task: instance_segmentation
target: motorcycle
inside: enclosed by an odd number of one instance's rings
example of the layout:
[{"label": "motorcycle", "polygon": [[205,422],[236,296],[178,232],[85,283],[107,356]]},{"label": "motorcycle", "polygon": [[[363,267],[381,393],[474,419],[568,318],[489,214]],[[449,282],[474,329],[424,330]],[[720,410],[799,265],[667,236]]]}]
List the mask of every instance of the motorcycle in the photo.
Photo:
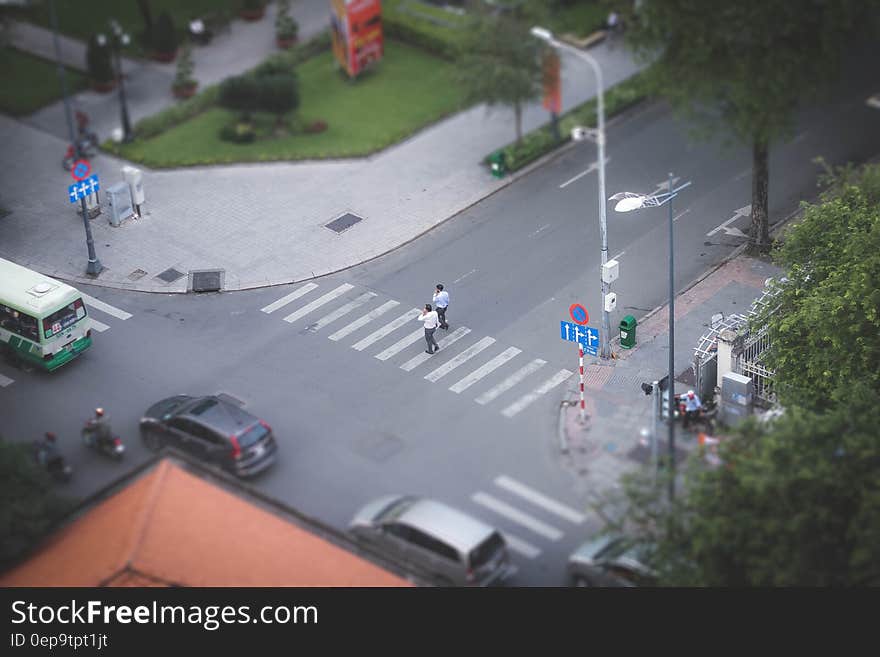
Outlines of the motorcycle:
[{"label": "motorcycle", "polygon": [[64,483],[70,481],[72,474],[72,468],[68,465],[63,457],[54,445],[48,442],[35,440],[33,443],[33,452],[35,460],[40,466],[45,467],[50,475],[57,481]]},{"label": "motorcycle", "polygon": [[86,421],[81,433],[83,441],[86,445],[116,460],[121,460],[125,452],[125,447],[118,435],[114,435],[104,436],[102,432],[99,432],[92,419]]}]

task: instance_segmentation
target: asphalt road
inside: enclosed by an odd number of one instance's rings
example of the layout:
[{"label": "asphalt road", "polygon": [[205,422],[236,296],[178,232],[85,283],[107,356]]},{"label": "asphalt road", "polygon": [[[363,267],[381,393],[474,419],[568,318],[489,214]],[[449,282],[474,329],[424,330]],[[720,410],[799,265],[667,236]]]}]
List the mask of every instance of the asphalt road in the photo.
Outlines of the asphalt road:
[{"label": "asphalt road", "polygon": [[[595,162],[595,146],[581,143],[556,159],[394,253],[358,267],[310,282],[316,285],[294,301],[263,311],[305,284],[234,293],[195,295],[149,295],[81,286],[83,291],[132,315],[126,319],[95,309],[91,315],[109,328],[95,335],[95,346],[78,361],[52,374],[24,373],[0,364],[0,374],[14,381],[0,390],[4,435],[26,441],[54,429],[76,473],[68,491],[81,496],[98,488],[147,455],[137,436],[137,420],[148,405],[171,394],[228,393],[272,424],[281,447],[278,465],[254,481],[257,486],[305,512],[341,528],[366,501],[389,492],[420,493],[447,501],[497,526],[510,537],[519,571],[515,585],[563,585],[565,557],[601,525],[585,509],[585,483],[560,463],[555,429],[559,401],[576,376],[560,381],[526,405],[527,395],[564,370],[577,371],[572,348],[558,338],[558,323],[572,302],[584,303],[599,326],[597,188],[595,170],[568,183]],[[654,192],[665,182],[667,171],[692,185],[676,199],[676,284],[680,288],[729,254],[743,239],[718,228],[750,202],[750,153],[745,149],[721,150],[720,141],[693,143],[663,104],[638,108],[608,126],[607,191]],[[770,168],[771,217],[784,217],[815,192],[817,154],[832,162],[859,161],[880,152],[880,112],[863,104],[870,92],[867,72],[858,71],[838,100],[805,113],[793,138],[773,151]],[[621,277],[612,287],[619,297],[612,327],[626,314],[640,316],[666,299],[667,208],[618,215],[608,204],[609,256],[620,254]],[[425,355],[420,323],[411,319],[367,346],[363,339],[393,320],[429,301],[435,282],[444,282],[451,295],[449,336],[469,331],[434,357]],[[80,424],[95,406],[105,406],[130,450],[122,466],[85,450],[77,441]],[[361,316],[391,304],[387,312],[339,339],[329,338]],[[488,393],[537,360],[546,362],[489,400]],[[450,372],[437,368],[458,362],[467,348],[484,348]],[[743,215],[726,226],[746,230],[749,219]],[[328,314],[363,300],[363,304],[333,319]],[[678,359],[687,364],[692,351],[681,344]],[[491,361],[499,366],[477,380]]]}]

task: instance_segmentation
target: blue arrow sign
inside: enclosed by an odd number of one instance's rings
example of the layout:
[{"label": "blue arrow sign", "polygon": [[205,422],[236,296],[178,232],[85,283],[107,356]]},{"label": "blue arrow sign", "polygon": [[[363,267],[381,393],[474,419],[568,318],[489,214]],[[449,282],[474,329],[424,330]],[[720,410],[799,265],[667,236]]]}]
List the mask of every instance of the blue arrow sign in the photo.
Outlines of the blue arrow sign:
[{"label": "blue arrow sign", "polygon": [[597,355],[597,345],[599,341],[599,334],[598,329],[591,327],[578,325],[571,322],[561,321],[560,324],[561,339],[568,341],[576,342],[582,345],[585,352],[591,355]]}]

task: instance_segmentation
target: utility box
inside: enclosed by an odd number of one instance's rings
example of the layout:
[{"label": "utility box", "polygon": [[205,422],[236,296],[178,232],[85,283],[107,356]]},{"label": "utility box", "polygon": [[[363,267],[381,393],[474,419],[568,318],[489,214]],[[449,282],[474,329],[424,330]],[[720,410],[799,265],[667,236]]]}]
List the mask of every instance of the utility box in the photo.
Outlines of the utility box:
[{"label": "utility box", "polygon": [[122,172],[125,182],[129,185],[132,202],[133,205],[138,208],[138,214],[140,214],[139,210],[139,206],[144,203],[143,176],[142,171],[134,167],[128,166],[123,166]]},{"label": "utility box", "polygon": [[610,284],[619,278],[619,263],[615,258],[606,262],[606,264],[602,266],[602,281],[605,283]]},{"label": "utility box", "polygon": [[722,376],[721,397],[721,409],[723,422],[730,426],[735,426],[751,415],[753,410],[753,383],[751,378],[734,372],[727,372]]},{"label": "utility box", "polygon": [[616,293],[607,293],[604,298],[604,312],[613,312],[616,308]]},{"label": "utility box", "polygon": [[110,224],[114,226],[119,226],[122,221],[134,216],[134,212],[129,185],[125,182],[121,182],[109,187],[105,189],[110,213]]}]

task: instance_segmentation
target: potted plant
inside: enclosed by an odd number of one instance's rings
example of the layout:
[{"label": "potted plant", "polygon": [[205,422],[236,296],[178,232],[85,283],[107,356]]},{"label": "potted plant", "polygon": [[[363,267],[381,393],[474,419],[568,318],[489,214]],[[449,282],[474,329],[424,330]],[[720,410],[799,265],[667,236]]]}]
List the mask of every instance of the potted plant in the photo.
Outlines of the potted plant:
[{"label": "potted plant", "polygon": [[109,43],[103,35],[92,35],[88,42],[86,51],[87,67],[93,89],[99,92],[105,93],[114,89],[116,81],[112,61],[112,55]]},{"label": "potted plant", "polygon": [[239,10],[239,16],[244,19],[250,21],[255,21],[261,19],[265,14],[266,0],[242,0]]},{"label": "potted plant", "polygon": [[155,60],[166,63],[173,61],[176,58],[178,49],[178,38],[171,17],[167,12],[163,12],[159,17],[152,31],[152,56]]},{"label": "potted plant", "polygon": [[276,36],[276,42],[279,48],[285,49],[289,49],[297,42],[299,26],[297,22],[290,14],[290,0],[278,0],[278,6],[275,24]]},{"label": "potted plant", "polygon": [[190,97],[195,93],[198,83],[196,79],[192,76],[194,68],[192,57],[192,46],[187,40],[184,44],[177,62],[177,68],[175,78],[172,85],[172,91],[175,97],[180,98],[186,98]]}]

